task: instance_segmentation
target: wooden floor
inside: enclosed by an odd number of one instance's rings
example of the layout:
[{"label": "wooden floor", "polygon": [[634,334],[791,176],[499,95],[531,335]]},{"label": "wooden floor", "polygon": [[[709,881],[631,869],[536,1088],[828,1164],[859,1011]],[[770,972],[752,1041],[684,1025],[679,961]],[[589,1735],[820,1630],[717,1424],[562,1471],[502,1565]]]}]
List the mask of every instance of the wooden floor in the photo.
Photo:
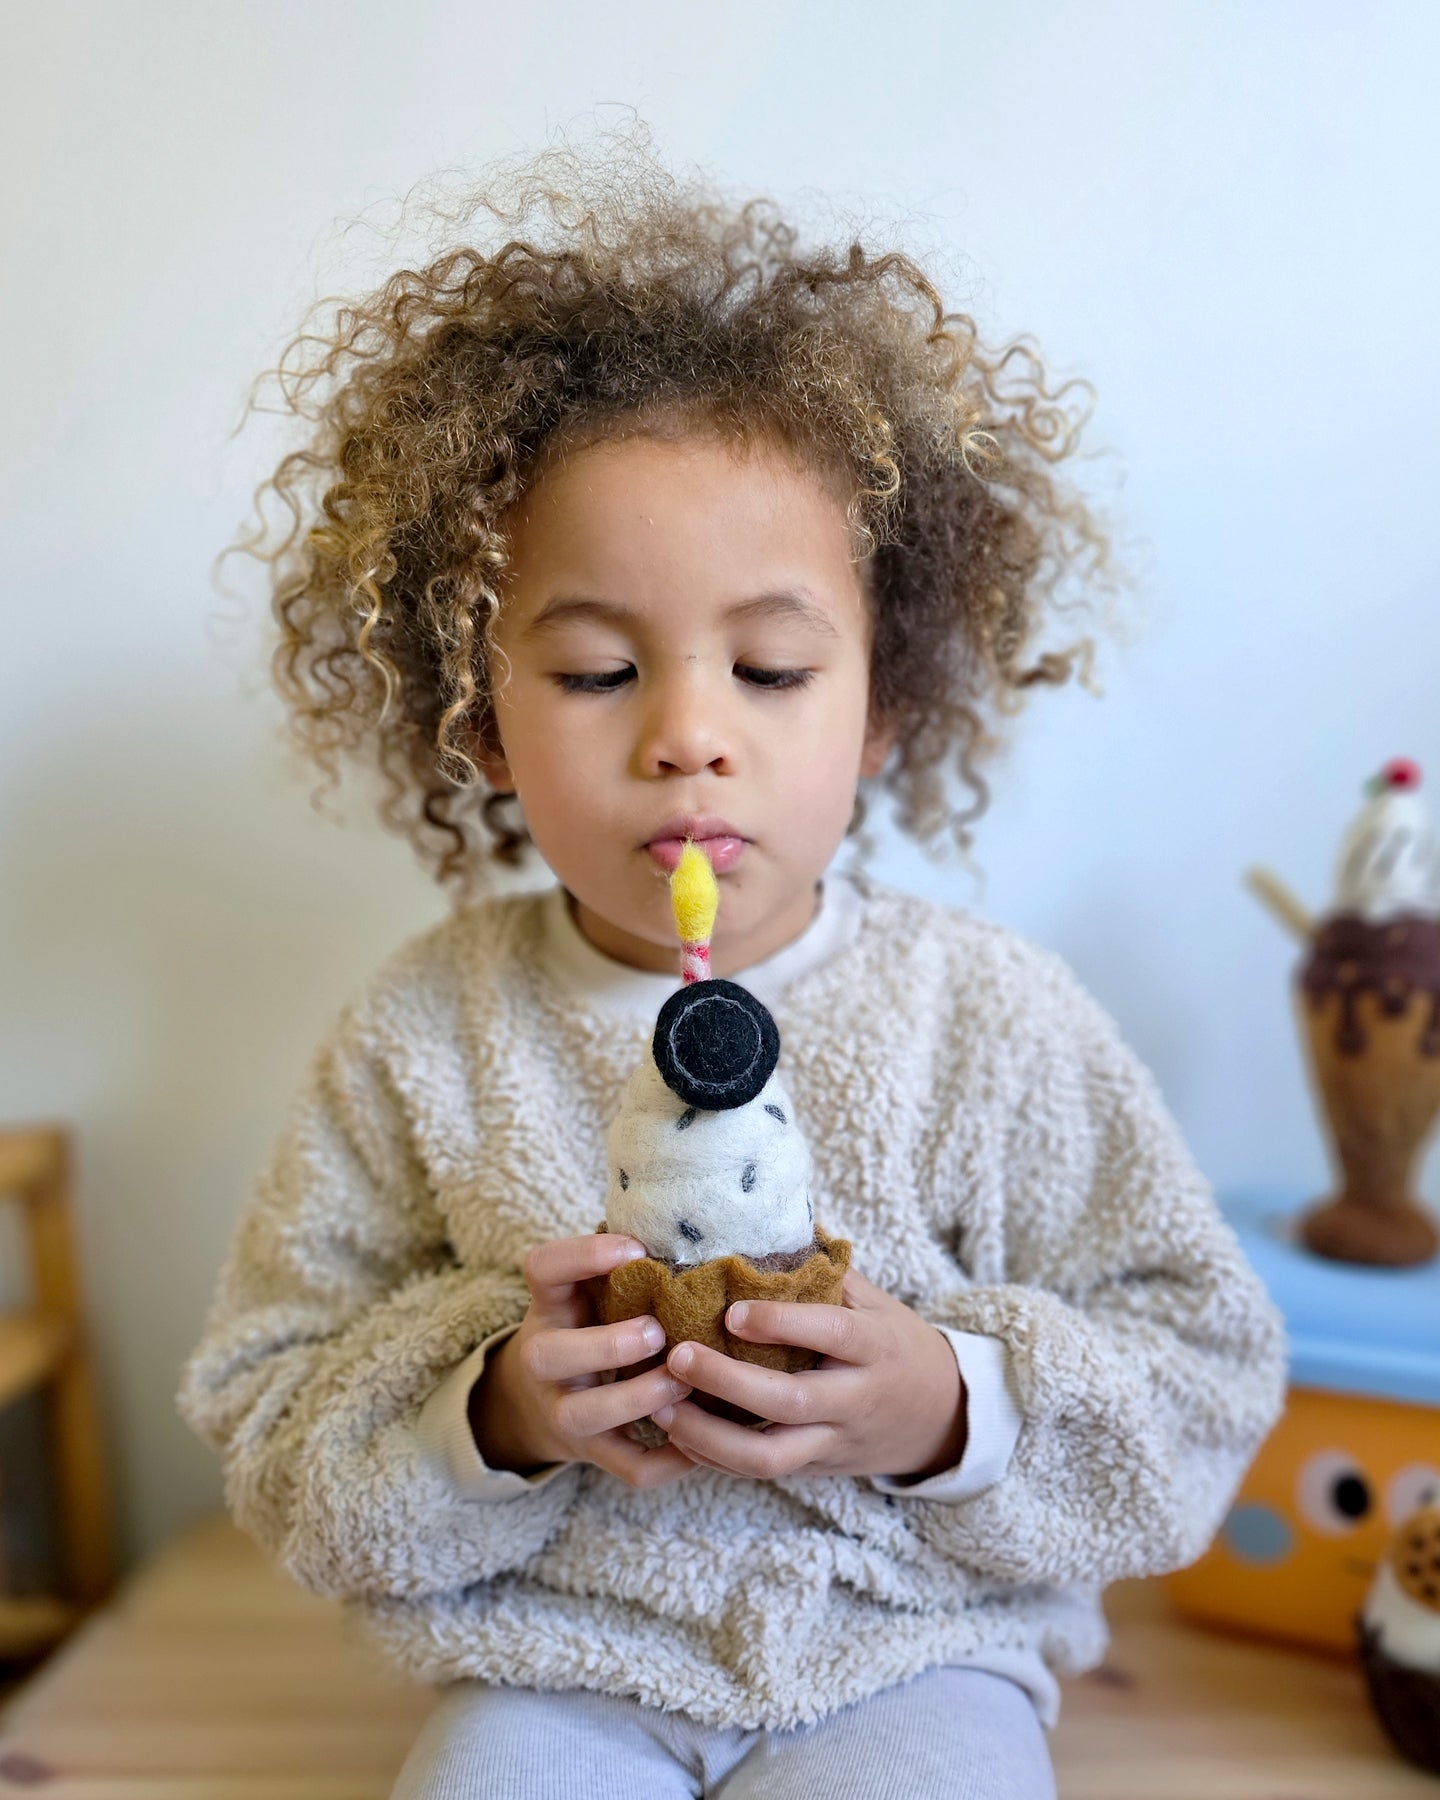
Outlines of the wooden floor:
[{"label": "wooden floor", "polygon": [[[391,1783],[433,1699],[431,1691],[403,1685],[341,1629],[339,1608],[278,1577],[251,1544],[222,1520],[213,1519],[175,1543],[65,1646],[0,1713],[0,1793],[40,1800],[387,1800]],[[1063,1800],[1440,1800],[1440,1784],[1393,1756],[1367,1711],[1358,1670],[1344,1662],[1292,1653],[1198,1630],[1169,1616],[1162,1595],[1149,1584],[1124,1584],[1106,1598],[1116,1637],[1104,1669],[1065,1685],[1062,1723],[1051,1740]]]}]

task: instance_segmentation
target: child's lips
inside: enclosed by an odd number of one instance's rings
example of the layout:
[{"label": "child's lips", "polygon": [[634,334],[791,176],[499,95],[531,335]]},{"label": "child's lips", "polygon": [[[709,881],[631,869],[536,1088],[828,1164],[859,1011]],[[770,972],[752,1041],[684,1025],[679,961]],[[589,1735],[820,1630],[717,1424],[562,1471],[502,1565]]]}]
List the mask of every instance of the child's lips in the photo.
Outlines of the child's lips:
[{"label": "child's lips", "polygon": [[[716,874],[723,872],[736,864],[747,846],[747,840],[737,836],[727,835],[712,837],[699,837],[692,840],[705,852]],[[678,865],[685,839],[675,837],[654,839],[644,847],[658,865],[672,873]]]}]

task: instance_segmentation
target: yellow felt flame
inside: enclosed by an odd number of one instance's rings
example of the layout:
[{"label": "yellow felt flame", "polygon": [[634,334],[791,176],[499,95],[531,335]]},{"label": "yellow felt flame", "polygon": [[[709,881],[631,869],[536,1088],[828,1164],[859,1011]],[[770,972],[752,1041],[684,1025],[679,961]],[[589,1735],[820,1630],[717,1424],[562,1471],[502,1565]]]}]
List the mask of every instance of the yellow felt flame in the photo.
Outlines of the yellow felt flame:
[{"label": "yellow felt flame", "polygon": [[670,875],[670,889],[672,912],[679,937],[686,943],[709,942],[718,908],[718,885],[708,858],[691,839],[685,839],[677,868]]}]

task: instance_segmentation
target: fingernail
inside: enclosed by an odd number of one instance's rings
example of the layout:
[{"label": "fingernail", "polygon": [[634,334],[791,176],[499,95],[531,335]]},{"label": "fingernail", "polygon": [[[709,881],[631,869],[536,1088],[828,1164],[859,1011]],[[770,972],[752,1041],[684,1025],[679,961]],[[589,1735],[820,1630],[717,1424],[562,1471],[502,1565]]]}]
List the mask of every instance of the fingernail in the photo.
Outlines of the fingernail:
[{"label": "fingernail", "polygon": [[727,1316],[727,1325],[732,1331],[737,1330],[744,1325],[748,1310],[746,1303],[736,1303],[730,1307]]},{"label": "fingernail", "polygon": [[621,1262],[627,1262],[634,1261],[646,1256],[648,1252],[643,1245],[632,1242],[623,1251]]},{"label": "fingernail", "polygon": [[682,1345],[673,1351],[669,1359],[669,1364],[672,1369],[682,1373],[690,1367],[693,1361],[693,1350],[687,1345]]},{"label": "fingernail", "polygon": [[668,1427],[674,1417],[674,1406],[668,1404],[654,1411],[652,1417],[656,1423],[663,1427]]},{"label": "fingernail", "polygon": [[653,1349],[658,1349],[663,1345],[666,1339],[665,1329],[656,1321],[650,1321],[642,1328],[642,1337],[647,1346]]}]

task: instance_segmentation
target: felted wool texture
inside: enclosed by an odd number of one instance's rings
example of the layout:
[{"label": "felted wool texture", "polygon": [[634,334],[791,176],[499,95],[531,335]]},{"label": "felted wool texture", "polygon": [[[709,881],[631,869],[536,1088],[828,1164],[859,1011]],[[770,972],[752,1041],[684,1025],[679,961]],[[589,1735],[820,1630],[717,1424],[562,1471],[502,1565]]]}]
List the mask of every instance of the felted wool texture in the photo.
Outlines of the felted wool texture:
[{"label": "felted wool texture", "polygon": [[718,909],[718,884],[708,857],[688,838],[682,847],[680,857],[669,883],[672,913],[678,935],[685,946],[697,949],[708,947]]},{"label": "felted wool texture", "polygon": [[1440,1676],[1396,1661],[1386,1652],[1379,1633],[1361,1618],[1357,1627],[1360,1657],[1372,1706],[1395,1746],[1410,1761],[1430,1773],[1440,1775]]},{"label": "felted wool texture", "polygon": [[623,1089],[607,1135],[609,1176],[604,1213],[610,1230],[635,1236],[659,1259],[686,1266],[733,1254],[754,1256],[801,1249],[813,1242],[812,1159],[792,1101],[777,1073],[743,1106],[714,1111],[688,1105],[666,1085],[648,1046]]},{"label": "felted wool texture", "polygon": [[482,1680],[621,1693],[716,1724],[786,1730],[943,1662],[1034,1657],[1061,1678],[1099,1664],[1106,1644],[1103,1584],[1184,1567],[1209,1545],[1251,1460],[1284,1406],[1284,1322],[1246,1260],[1149,1072],[1061,957],[995,922],[867,880],[854,938],[768,997],[784,1046],[784,1077],[810,1144],[817,1218],[853,1245],[853,1265],[930,1321],[1003,1339],[1022,1427],[1004,1476],[962,1501],[885,1494],[862,1475],[743,1480],[701,1467],[649,1492],[582,1462],[514,1498],[484,1503],[465,1496],[416,1437],[416,1419],[440,1381],[493,1332],[526,1316],[525,1257],[536,1242],[593,1232],[607,1184],[606,1129],[655,1019],[588,1006],[546,961],[547,894],[507,894],[458,911],[401,947],[358,991],[323,1037],[239,1219],[176,1404],[221,1460],[232,1516],[283,1568],[312,1592],[344,1597],[358,1625],[414,1681]]},{"label": "felted wool texture", "polygon": [[594,1281],[601,1322],[609,1324],[649,1313],[665,1328],[670,1345],[690,1340],[751,1363],[792,1373],[816,1366],[822,1354],[802,1346],[758,1343],[734,1336],[724,1324],[725,1309],[739,1300],[764,1300],[839,1305],[853,1246],[847,1241],[833,1238],[816,1228],[817,1251],[792,1269],[759,1269],[742,1255],[727,1255],[676,1272],[657,1259],[643,1256]]},{"label": "felted wool texture", "polygon": [[747,989],[722,977],[690,983],[673,993],[661,1007],[651,1048],[666,1084],[688,1105],[719,1111],[753,1101],[777,1067],[780,1045],[772,1014]]},{"label": "felted wool texture", "polygon": [[[741,1255],[727,1255],[686,1269],[674,1269],[655,1258],[639,1258],[590,1283],[599,1319],[608,1324],[647,1314],[654,1316],[666,1331],[667,1343],[645,1366],[658,1366],[673,1345],[688,1339],[751,1363],[792,1373],[817,1366],[823,1354],[803,1346],[757,1343],[734,1336],[725,1324],[725,1311],[735,1301],[757,1299],[840,1305],[852,1247],[848,1241],[831,1238],[817,1228],[814,1234],[815,1254],[776,1257],[777,1262],[795,1261],[795,1267],[761,1268]],[[704,1410],[749,1426],[764,1424],[757,1414],[696,1388],[688,1398]],[[647,1418],[631,1422],[627,1433],[638,1442],[652,1446],[668,1441],[668,1434]]]},{"label": "felted wool texture", "polygon": [[1377,1631],[1379,1646],[1393,1661],[1428,1672],[1440,1683],[1440,1502],[1424,1505],[1402,1521],[1381,1561],[1362,1608],[1364,1623]]},{"label": "felted wool texture", "polygon": [[1417,1601],[1398,1577],[1389,1556],[1380,1562],[1361,1610],[1362,1623],[1375,1630],[1380,1649],[1395,1663],[1424,1671],[1440,1682],[1440,1606]]}]

